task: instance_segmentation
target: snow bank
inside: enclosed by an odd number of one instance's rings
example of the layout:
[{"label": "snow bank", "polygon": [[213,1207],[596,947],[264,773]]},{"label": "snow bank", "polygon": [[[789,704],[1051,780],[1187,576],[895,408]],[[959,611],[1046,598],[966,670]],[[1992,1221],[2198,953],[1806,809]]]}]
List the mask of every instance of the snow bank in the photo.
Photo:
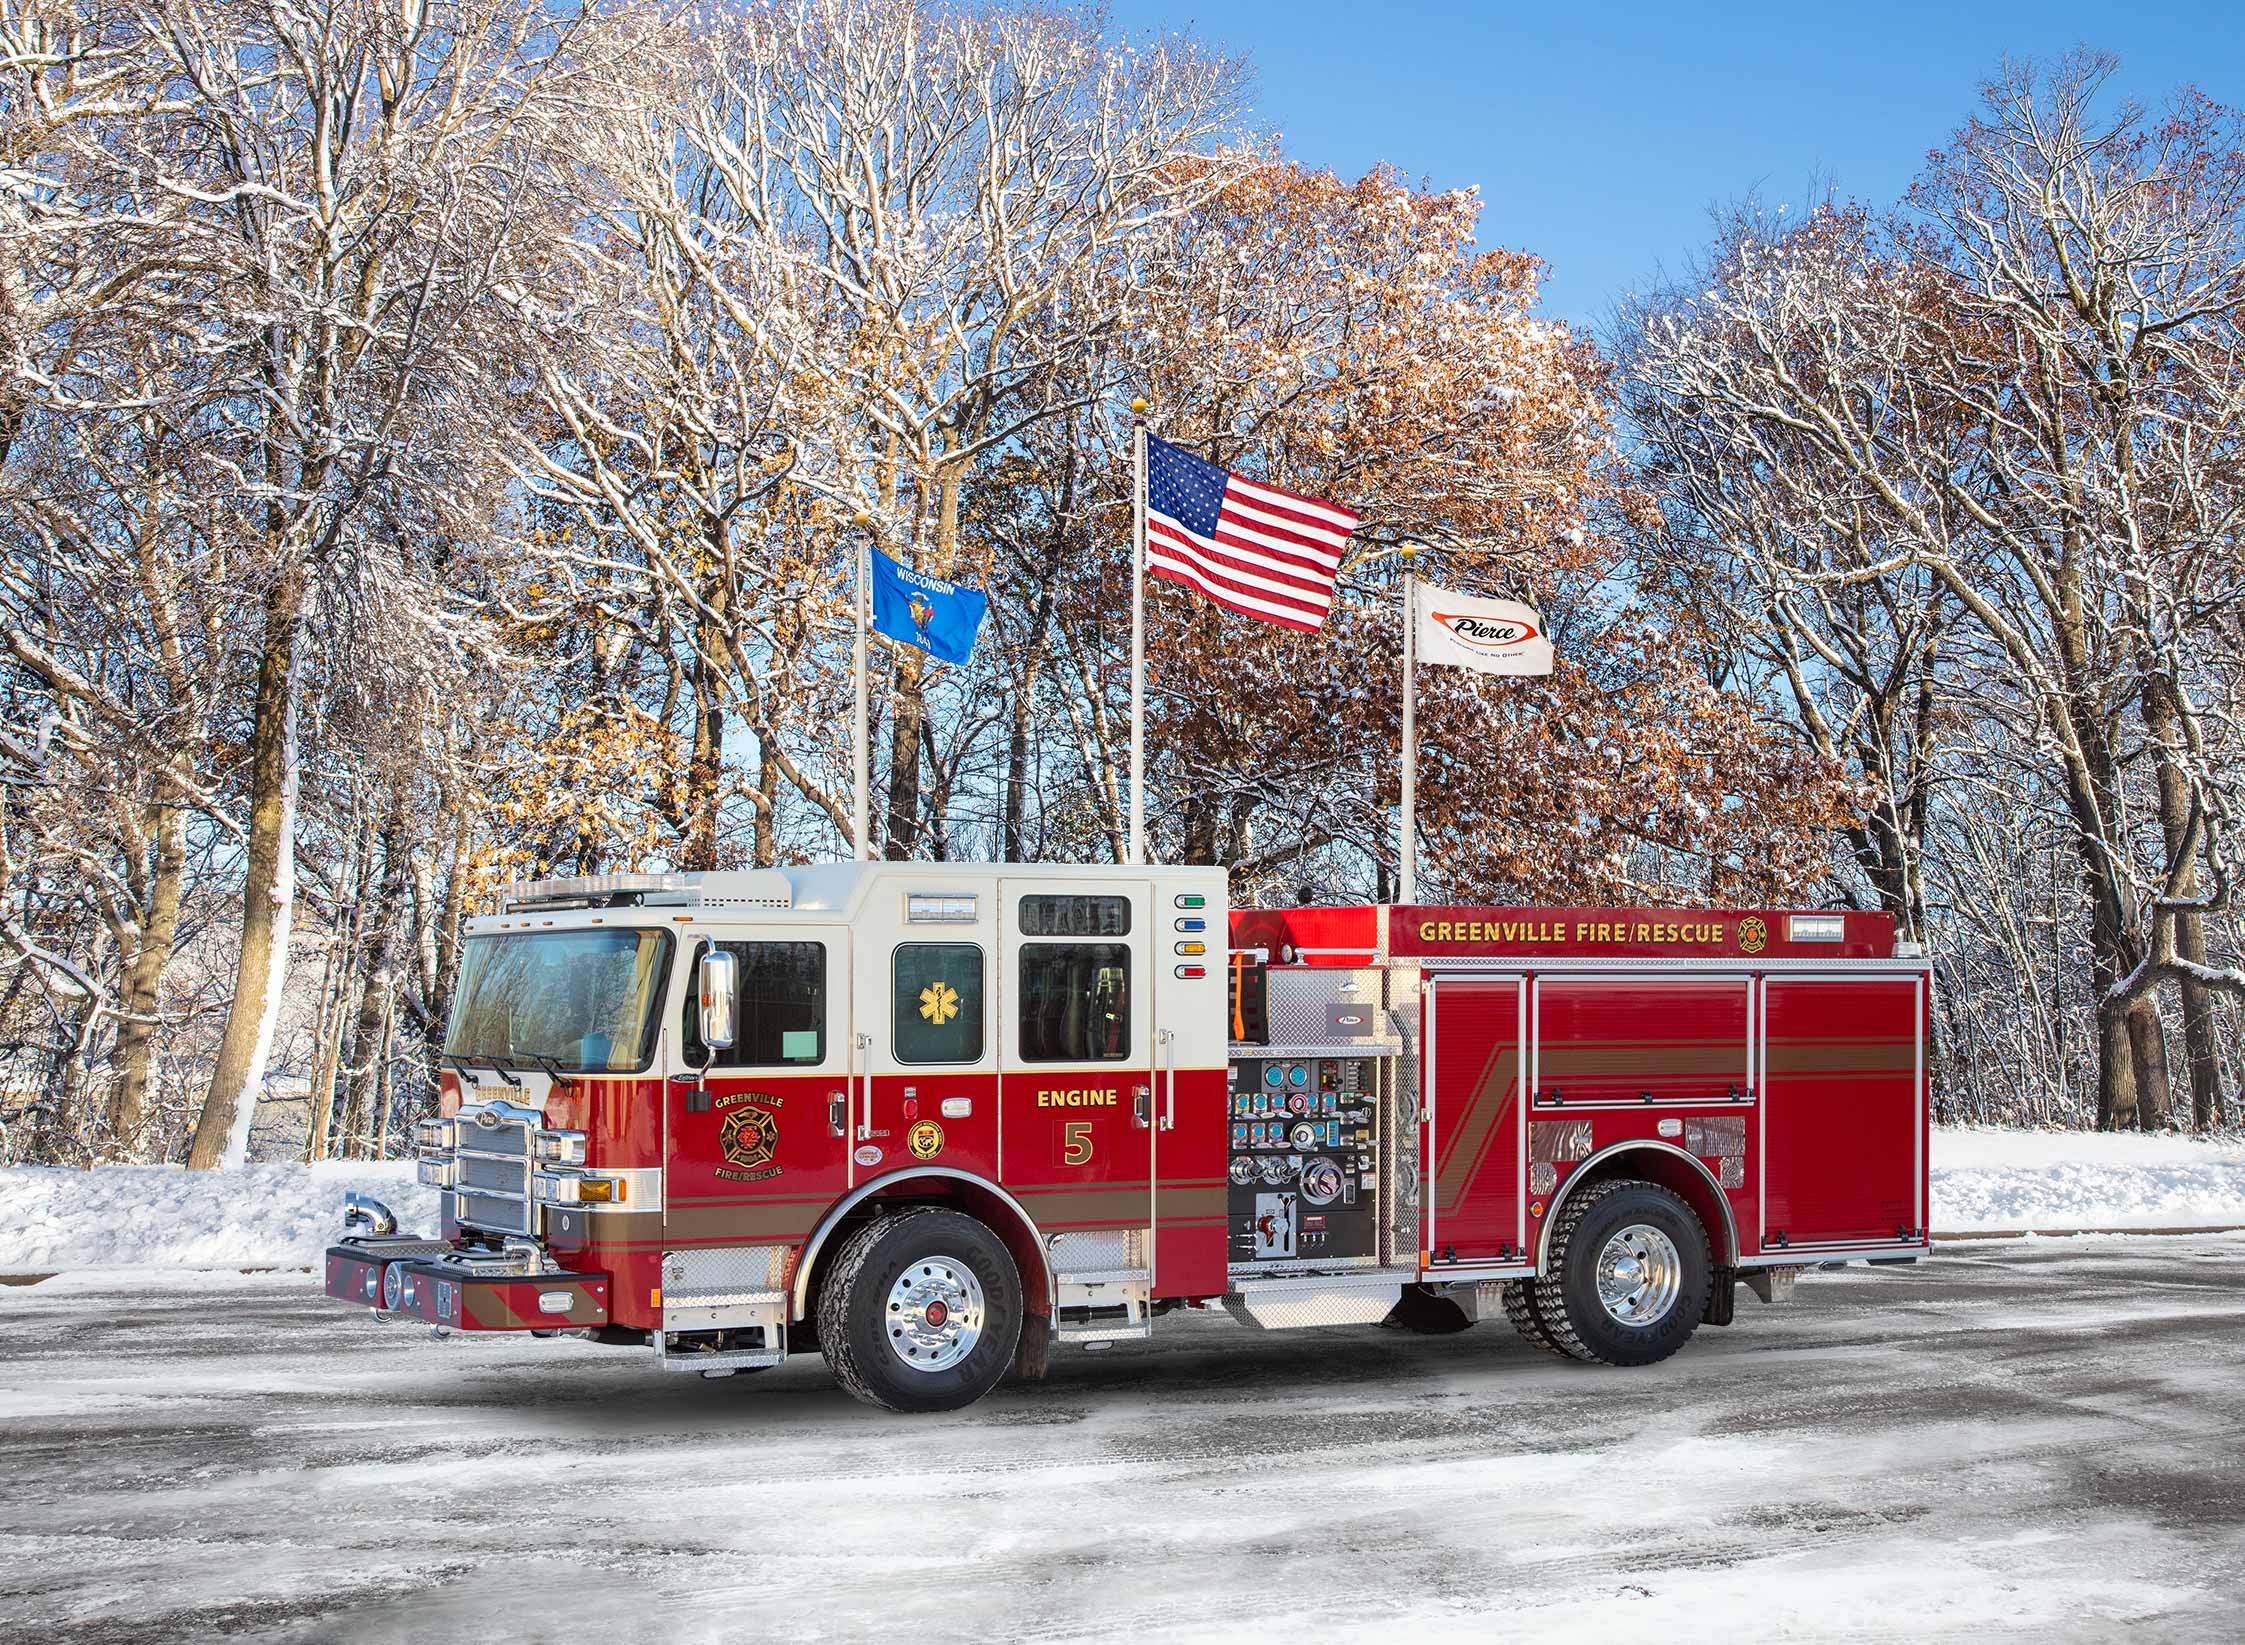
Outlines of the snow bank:
[{"label": "snow bank", "polygon": [[148,1265],[215,1268],[310,1267],[340,1230],[343,1195],[353,1189],[376,1196],[396,1212],[402,1229],[434,1232],[437,1218],[436,1191],[416,1184],[411,1163],[336,1162],[318,1165],[268,1164],[194,1173],[171,1167],[105,1167],[89,1170],[25,1167],[0,1169],[0,1274]]},{"label": "snow bank", "polygon": [[2235,1140],[2166,1135],[2041,1132],[1945,1128],[1935,1130],[1931,1150],[1932,1227],[1944,1231],[2245,1225],[2245,1145]]},{"label": "snow bank", "polygon": [[[413,1182],[410,1164],[256,1164],[238,1170],[195,1173],[164,1167],[109,1167],[88,1171],[23,1167],[0,1169],[0,1274],[155,1265],[222,1269],[313,1266],[340,1226],[342,1195],[353,1188],[384,1200],[408,1231],[435,1231],[436,1193]],[[2184,1137],[1942,1129],[1932,1141],[1932,1224],[1937,1231],[2245,1225],[2245,1143]]]}]

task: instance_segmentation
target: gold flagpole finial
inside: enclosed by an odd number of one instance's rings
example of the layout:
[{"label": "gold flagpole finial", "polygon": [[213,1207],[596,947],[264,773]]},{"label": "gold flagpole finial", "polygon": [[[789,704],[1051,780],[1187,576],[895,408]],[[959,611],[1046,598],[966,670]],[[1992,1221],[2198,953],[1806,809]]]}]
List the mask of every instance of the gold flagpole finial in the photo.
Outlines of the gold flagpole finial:
[{"label": "gold flagpole finial", "polygon": [[1131,403],[1131,411],[1135,417],[1143,417],[1148,409],[1148,402],[1142,398],[1135,398]]}]

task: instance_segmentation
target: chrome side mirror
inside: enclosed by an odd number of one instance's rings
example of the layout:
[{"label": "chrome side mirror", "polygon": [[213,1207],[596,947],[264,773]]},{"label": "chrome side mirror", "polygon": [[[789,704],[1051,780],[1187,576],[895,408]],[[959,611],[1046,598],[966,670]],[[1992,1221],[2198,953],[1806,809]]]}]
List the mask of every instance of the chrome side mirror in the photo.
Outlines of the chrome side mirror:
[{"label": "chrome side mirror", "polygon": [[736,1039],[738,1001],[738,959],[733,953],[713,947],[703,949],[698,962],[699,1027],[701,1042],[713,1051],[731,1047]]}]

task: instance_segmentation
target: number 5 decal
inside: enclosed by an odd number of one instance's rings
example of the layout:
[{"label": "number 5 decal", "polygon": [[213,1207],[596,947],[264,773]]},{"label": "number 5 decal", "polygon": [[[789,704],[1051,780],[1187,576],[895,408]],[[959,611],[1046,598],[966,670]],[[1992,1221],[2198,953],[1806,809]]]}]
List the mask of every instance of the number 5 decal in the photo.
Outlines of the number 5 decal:
[{"label": "number 5 decal", "polygon": [[1086,1164],[1093,1158],[1092,1126],[1090,1121],[1071,1121],[1062,1123],[1063,1149],[1063,1165],[1080,1166]]}]

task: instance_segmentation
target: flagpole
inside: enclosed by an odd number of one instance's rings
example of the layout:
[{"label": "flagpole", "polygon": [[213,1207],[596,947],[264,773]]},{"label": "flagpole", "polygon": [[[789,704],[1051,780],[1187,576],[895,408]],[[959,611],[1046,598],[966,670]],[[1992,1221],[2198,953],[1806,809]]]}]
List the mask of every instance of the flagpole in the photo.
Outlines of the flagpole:
[{"label": "flagpole", "polygon": [[853,645],[852,775],[853,861],[869,860],[869,735],[867,650],[869,562],[866,555],[873,522],[870,514],[861,510],[851,521],[857,529],[854,562],[853,591],[854,638]]},{"label": "flagpole", "polygon": [[1416,755],[1415,694],[1416,636],[1415,558],[1419,546],[1406,542],[1399,549],[1405,568],[1402,584],[1403,614],[1402,749],[1400,841],[1399,858],[1399,905],[1416,904]]},{"label": "flagpole", "polygon": [[1147,863],[1144,827],[1144,587],[1146,524],[1146,400],[1136,399],[1132,402],[1133,428],[1132,601],[1131,629],[1128,836],[1128,863],[1134,867]]}]

